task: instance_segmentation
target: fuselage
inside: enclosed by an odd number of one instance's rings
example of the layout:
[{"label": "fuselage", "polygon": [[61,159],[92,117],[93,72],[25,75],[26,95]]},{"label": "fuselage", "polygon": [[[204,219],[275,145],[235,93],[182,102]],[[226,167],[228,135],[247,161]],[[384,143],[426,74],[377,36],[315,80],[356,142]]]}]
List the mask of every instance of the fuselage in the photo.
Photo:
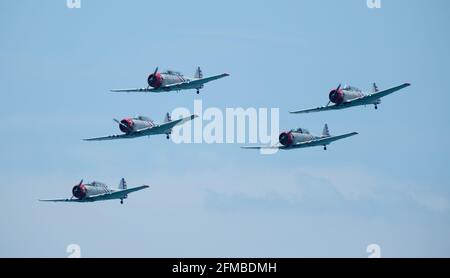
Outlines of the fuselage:
[{"label": "fuselage", "polygon": [[347,87],[336,89],[331,90],[329,94],[329,98],[330,102],[335,103],[333,104],[339,105],[348,101],[359,98],[364,97],[365,95],[362,91],[358,89],[353,87],[347,86]]},{"label": "fuselage", "polygon": [[148,76],[147,82],[149,86],[156,89],[170,85],[179,83],[186,82],[193,80],[192,78],[188,78],[179,73],[171,71],[166,71],[168,72],[158,73],[155,74],[153,73]]},{"label": "fuselage", "polygon": [[299,143],[306,142],[318,139],[323,138],[322,136],[317,136],[310,134],[308,130],[300,128],[299,129],[288,131],[282,132],[279,136],[279,143],[286,147],[288,147]]},{"label": "fuselage", "polygon": [[80,184],[73,187],[72,192],[73,196],[78,199],[83,199],[96,195],[115,192],[114,191],[116,190],[107,187],[107,185],[103,183],[94,181],[90,184]]}]

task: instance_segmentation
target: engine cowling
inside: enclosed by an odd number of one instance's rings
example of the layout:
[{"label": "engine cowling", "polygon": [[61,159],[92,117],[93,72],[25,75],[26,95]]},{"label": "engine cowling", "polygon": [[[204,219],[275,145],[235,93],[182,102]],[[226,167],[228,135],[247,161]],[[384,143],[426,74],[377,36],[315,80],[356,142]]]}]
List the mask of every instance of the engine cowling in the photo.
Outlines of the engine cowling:
[{"label": "engine cowling", "polygon": [[148,76],[148,80],[147,81],[149,86],[154,87],[152,88],[157,88],[161,87],[163,79],[160,73],[153,74],[153,73]]},{"label": "engine cowling", "polygon": [[336,104],[340,104],[344,102],[344,94],[342,90],[340,88],[339,90],[335,89],[329,93],[329,100],[334,103]]},{"label": "engine cowling", "polygon": [[122,119],[119,125],[120,130],[125,133],[131,133],[133,131],[134,123],[132,119]]},{"label": "engine cowling", "polygon": [[87,191],[86,187],[82,184],[81,184],[73,187],[72,192],[73,196],[79,199],[82,199],[86,197],[87,195]]},{"label": "engine cowling", "polygon": [[287,147],[291,146],[294,142],[294,134],[293,136],[292,132],[284,132],[279,135],[279,141],[282,145]]}]

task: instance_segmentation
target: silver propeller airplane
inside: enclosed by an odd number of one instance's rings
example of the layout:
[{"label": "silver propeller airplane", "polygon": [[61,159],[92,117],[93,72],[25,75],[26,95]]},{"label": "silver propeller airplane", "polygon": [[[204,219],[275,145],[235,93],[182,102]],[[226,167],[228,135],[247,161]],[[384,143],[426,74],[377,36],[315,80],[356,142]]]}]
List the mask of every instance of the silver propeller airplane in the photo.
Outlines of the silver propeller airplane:
[{"label": "silver propeller airplane", "polygon": [[307,129],[300,128],[281,133],[279,136],[279,143],[273,146],[246,146],[240,148],[247,149],[275,149],[288,150],[311,147],[319,146],[323,146],[325,151],[327,149],[327,145],[331,144],[332,142],[356,135],[359,133],[354,132],[336,136],[331,136],[329,132],[328,126],[326,123],[321,136],[311,135]]},{"label": "silver propeller airplane", "polygon": [[329,101],[327,105],[321,107],[289,112],[295,114],[299,114],[317,112],[333,110],[343,109],[355,106],[370,105],[374,105],[376,110],[381,102],[381,98],[391,94],[402,89],[410,86],[411,84],[407,83],[381,91],[379,91],[377,86],[374,82],[372,92],[368,94],[363,93],[360,89],[350,86],[346,86],[342,88],[341,83],[337,88],[332,90],[329,94]]},{"label": "silver propeller airplane", "polygon": [[158,73],[158,66],[153,73],[148,76],[147,81],[148,86],[145,88],[119,89],[110,90],[113,92],[151,92],[156,93],[194,89],[196,90],[197,94],[199,94],[205,83],[222,78],[229,76],[229,74],[225,73],[208,77],[204,77],[199,66],[193,78],[183,76],[181,73],[169,70],[164,72]]},{"label": "silver propeller airplane", "polygon": [[150,187],[147,185],[140,186],[128,189],[125,179],[122,178],[119,185],[118,189],[114,189],[110,188],[105,184],[101,182],[95,181],[89,184],[84,184],[82,179],[79,184],[74,186],[72,190],[72,197],[68,199],[58,199],[38,200],[45,202],[90,202],[110,200],[116,199],[120,199],[120,203],[123,204],[123,200],[127,198],[129,193],[135,192]]},{"label": "silver propeller airplane", "polygon": [[173,127],[183,124],[198,117],[197,115],[191,115],[191,116],[172,121],[169,113],[167,113],[164,120],[164,123],[158,124],[149,118],[144,116],[140,116],[133,118],[127,118],[120,120],[114,119],[115,122],[119,124],[119,129],[125,134],[93,138],[87,139],[82,139],[85,141],[100,141],[120,139],[130,139],[145,136],[155,135],[166,134],[167,139],[170,139],[170,135]]}]

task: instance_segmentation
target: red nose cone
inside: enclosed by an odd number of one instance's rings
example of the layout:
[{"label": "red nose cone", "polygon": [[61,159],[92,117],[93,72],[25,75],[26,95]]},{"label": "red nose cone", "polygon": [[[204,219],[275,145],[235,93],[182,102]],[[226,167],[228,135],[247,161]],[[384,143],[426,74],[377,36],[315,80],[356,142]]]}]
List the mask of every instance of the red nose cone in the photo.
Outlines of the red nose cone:
[{"label": "red nose cone", "polygon": [[279,141],[282,145],[287,147],[292,145],[294,140],[293,136],[291,132],[282,132],[279,137]]},{"label": "red nose cone", "polygon": [[132,119],[124,119],[120,122],[122,123],[119,125],[120,130],[125,133],[131,133],[133,129],[134,123]]},{"label": "red nose cone", "polygon": [[335,89],[331,91],[329,95],[329,100],[334,103],[336,104],[340,104],[344,102],[344,95],[342,90],[337,90]]},{"label": "red nose cone", "polygon": [[74,187],[73,188],[72,192],[74,197],[79,198],[77,199],[82,199],[86,197],[87,193],[87,191],[86,187],[82,184]]},{"label": "red nose cone", "polygon": [[154,88],[158,88],[161,87],[163,78],[162,77],[160,73],[155,73],[157,74],[150,74],[148,78],[148,85]]}]

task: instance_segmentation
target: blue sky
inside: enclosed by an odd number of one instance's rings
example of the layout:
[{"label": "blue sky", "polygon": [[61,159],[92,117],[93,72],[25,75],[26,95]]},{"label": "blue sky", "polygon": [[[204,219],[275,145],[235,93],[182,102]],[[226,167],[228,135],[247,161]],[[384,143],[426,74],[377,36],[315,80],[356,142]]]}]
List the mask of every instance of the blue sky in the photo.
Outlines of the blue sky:
[{"label": "blue sky", "polygon": [[[82,9],[67,9],[65,0],[43,1],[0,1],[0,77],[2,101],[0,139],[1,212],[0,257],[66,257],[66,245],[79,243],[83,257],[367,257],[366,246],[372,243],[379,244],[383,257],[450,257],[450,174],[448,170],[450,150],[448,67],[450,63],[449,1],[382,0],[382,9],[368,9],[365,0],[331,1],[280,1],[270,5],[255,1],[170,1],[82,1]],[[173,144],[162,136],[119,142],[86,143],[81,138],[117,133],[118,129],[111,119],[142,114],[161,120],[166,112],[178,107],[192,108],[194,99],[202,99],[204,107],[270,107],[280,108],[280,128],[305,127],[318,134],[326,121],[334,133],[357,131],[361,135],[333,144],[326,153],[319,148],[262,156],[255,152],[241,150],[237,144]],[[109,94],[111,88],[145,86],[146,76],[157,66],[193,74],[197,65],[202,66],[205,75],[228,72],[231,76],[208,85],[199,97],[193,92],[163,95]],[[382,88],[410,81],[413,86],[383,100],[379,110],[361,107],[343,111],[305,115],[289,115],[290,110],[326,104],[328,91],[342,82],[367,89],[374,80]],[[116,186],[124,176],[130,185],[151,184],[151,189],[130,195],[124,206],[115,201],[90,204],[50,204],[37,202],[39,198],[69,197],[71,188],[82,178],[88,181],[95,179]]]}]

